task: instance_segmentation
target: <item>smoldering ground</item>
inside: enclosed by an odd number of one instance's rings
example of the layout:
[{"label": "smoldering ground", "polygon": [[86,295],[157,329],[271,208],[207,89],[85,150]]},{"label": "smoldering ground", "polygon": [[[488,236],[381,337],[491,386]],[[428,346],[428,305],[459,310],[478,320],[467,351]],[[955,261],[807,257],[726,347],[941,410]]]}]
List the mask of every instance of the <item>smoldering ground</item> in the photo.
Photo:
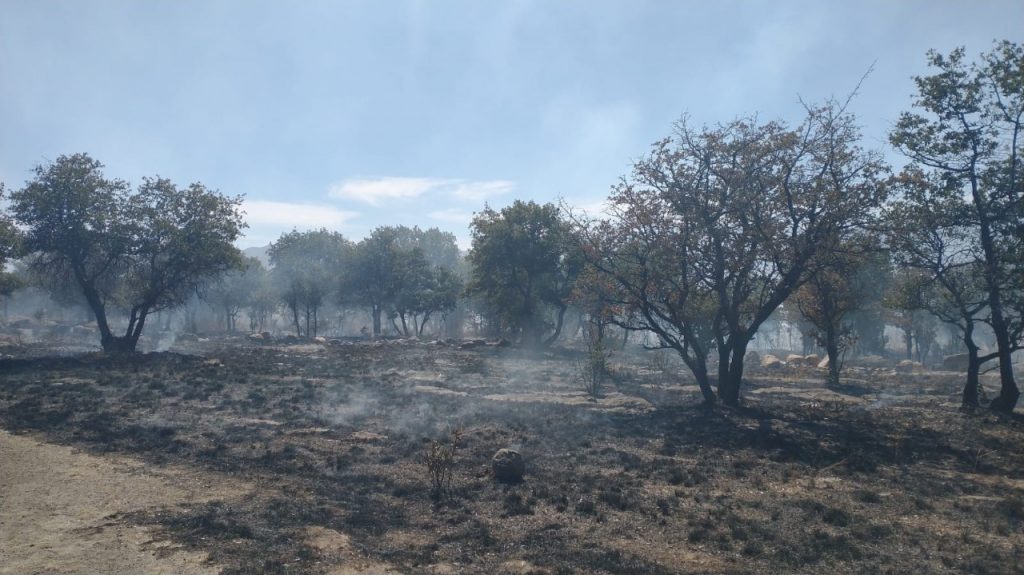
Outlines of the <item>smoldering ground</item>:
[{"label": "smoldering ground", "polygon": [[[850,368],[858,387],[824,394],[819,371],[804,366],[751,374],[747,406],[739,410],[703,409],[691,381],[640,353],[617,353],[604,397],[591,399],[580,390],[573,350],[535,355],[489,345],[466,350],[423,342],[364,344],[253,344],[243,338],[185,342],[170,352],[127,358],[90,355],[53,359],[5,360],[0,388],[0,426],[94,452],[130,455],[155,465],[182,464],[216,477],[233,476],[257,486],[251,495],[186,506],[158,507],[111,520],[150,527],[172,544],[203,551],[226,573],[326,573],[340,566],[362,572],[429,573],[628,573],[862,571],[999,572],[1021,560],[1024,485],[1017,479],[1024,464],[1019,447],[1024,430],[1016,420],[956,415],[958,375],[938,372],[899,374],[884,368]],[[453,429],[461,429],[451,492],[440,498],[432,494],[423,459],[431,441],[446,442]],[[490,473],[491,454],[513,445],[527,458],[526,480],[517,484],[496,483]]]}]

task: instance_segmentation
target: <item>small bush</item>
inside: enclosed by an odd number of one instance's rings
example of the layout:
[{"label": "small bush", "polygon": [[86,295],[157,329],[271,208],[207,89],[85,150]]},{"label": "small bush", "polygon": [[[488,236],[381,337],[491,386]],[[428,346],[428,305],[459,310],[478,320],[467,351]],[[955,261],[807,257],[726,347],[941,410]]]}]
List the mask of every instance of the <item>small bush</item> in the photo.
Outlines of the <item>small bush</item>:
[{"label": "small bush", "polygon": [[456,453],[462,436],[462,429],[452,431],[448,442],[432,441],[427,449],[425,461],[432,488],[432,495],[436,500],[450,495]]},{"label": "small bush", "polygon": [[585,392],[589,394],[592,398],[597,399],[602,396],[605,383],[609,376],[608,360],[610,356],[610,352],[606,350],[602,338],[595,336],[587,337],[585,355],[577,364],[578,376]]}]

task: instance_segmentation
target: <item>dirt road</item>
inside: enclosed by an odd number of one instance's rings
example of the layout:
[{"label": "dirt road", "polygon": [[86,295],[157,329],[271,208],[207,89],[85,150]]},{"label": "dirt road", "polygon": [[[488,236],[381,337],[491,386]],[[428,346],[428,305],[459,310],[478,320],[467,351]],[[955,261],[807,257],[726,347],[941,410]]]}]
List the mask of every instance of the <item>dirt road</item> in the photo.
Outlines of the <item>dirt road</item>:
[{"label": "dirt road", "polygon": [[133,459],[110,456],[99,457],[81,453],[67,447],[45,443],[29,437],[12,435],[0,429],[0,575],[57,574],[188,574],[203,575],[219,573],[220,569],[205,562],[205,554],[175,548],[165,541],[154,541],[146,528],[125,525],[112,519],[113,515],[149,508],[244,496],[249,488],[236,482],[213,481],[188,470],[176,468],[155,468]]}]

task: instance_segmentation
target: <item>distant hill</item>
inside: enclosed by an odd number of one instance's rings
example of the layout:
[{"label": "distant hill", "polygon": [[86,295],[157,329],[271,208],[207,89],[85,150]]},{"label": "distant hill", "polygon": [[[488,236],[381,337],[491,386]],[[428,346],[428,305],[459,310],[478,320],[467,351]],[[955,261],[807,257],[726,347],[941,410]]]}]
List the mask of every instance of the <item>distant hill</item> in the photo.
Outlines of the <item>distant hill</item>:
[{"label": "distant hill", "polygon": [[266,267],[270,267],[270,262],[268,252],[270,244],[263,246],[259,246],[246,248],[242,250],[243,254],[248,257],[255,257]]}]

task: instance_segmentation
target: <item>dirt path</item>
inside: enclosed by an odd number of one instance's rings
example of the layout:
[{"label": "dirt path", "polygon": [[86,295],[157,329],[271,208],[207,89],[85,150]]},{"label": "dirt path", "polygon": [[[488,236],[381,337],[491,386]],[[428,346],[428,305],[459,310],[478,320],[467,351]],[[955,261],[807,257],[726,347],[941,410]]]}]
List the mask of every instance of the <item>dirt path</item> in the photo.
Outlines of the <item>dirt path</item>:
[{"label": "dirt path", "polygon": [[70,448],[46,443],[0,430],[0,575],[59,574],[216,574],[220,569],[205,563],[206,554],[174,549],[166,542],[155,542],[146,528],[124,525],[109,518],[114,514],[135,511],[147,508],[243,496],[252,488],[235,481],[214,480],[191,470],[176,468],[157,468],[129,458],[112,456],[100,457],[79,453]]}]

